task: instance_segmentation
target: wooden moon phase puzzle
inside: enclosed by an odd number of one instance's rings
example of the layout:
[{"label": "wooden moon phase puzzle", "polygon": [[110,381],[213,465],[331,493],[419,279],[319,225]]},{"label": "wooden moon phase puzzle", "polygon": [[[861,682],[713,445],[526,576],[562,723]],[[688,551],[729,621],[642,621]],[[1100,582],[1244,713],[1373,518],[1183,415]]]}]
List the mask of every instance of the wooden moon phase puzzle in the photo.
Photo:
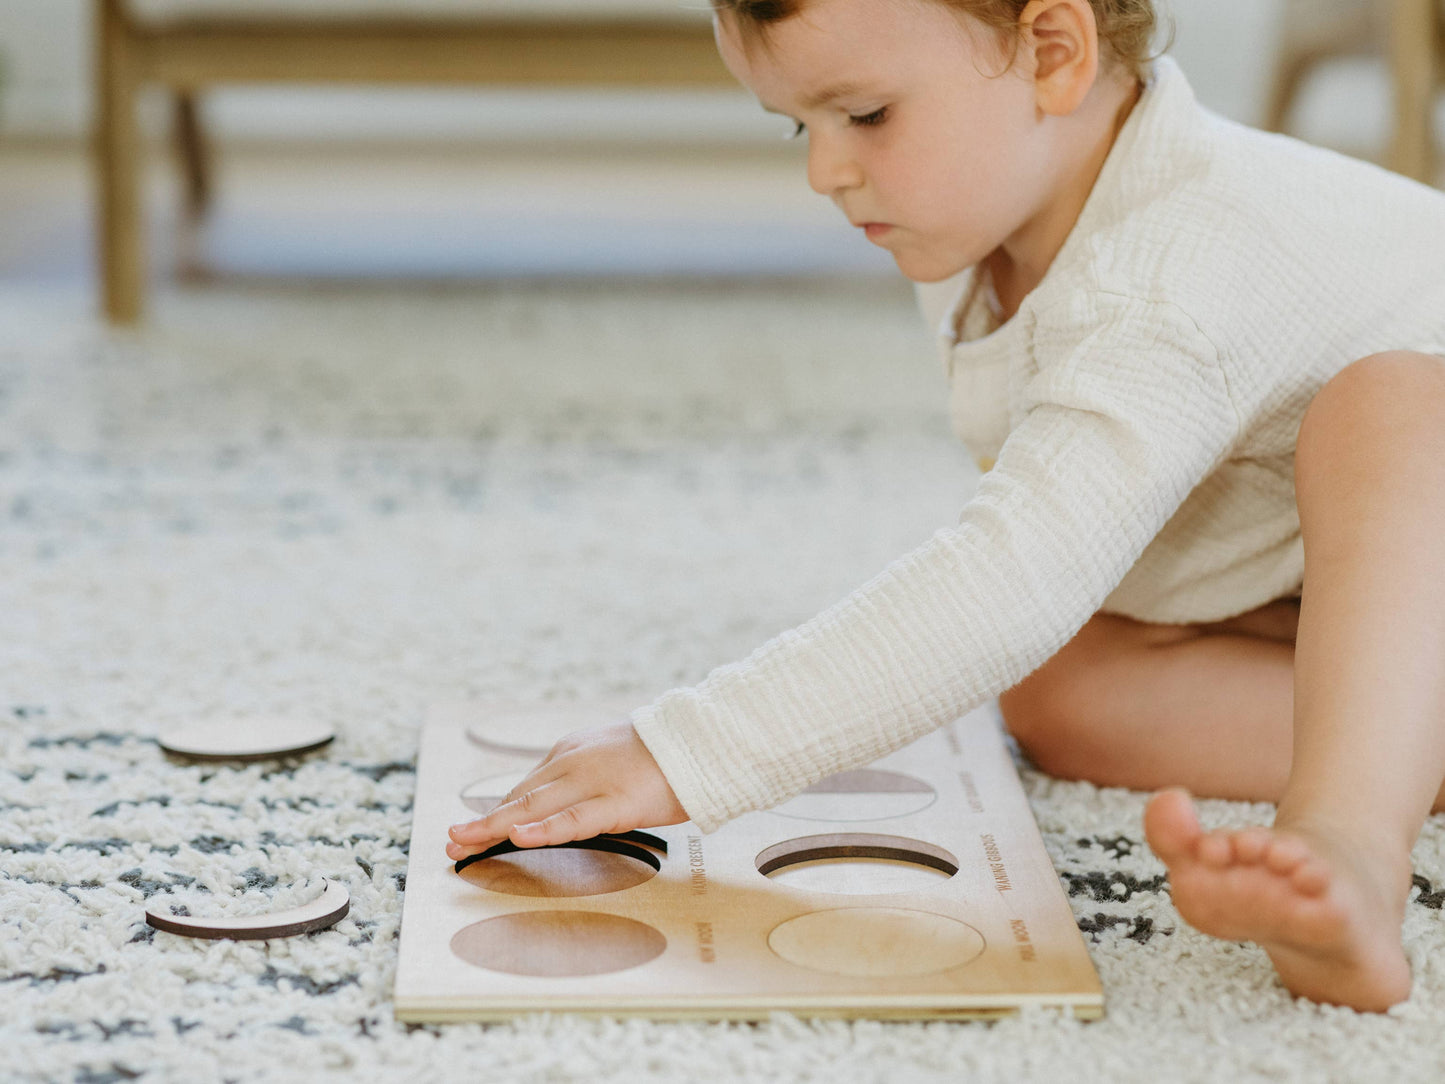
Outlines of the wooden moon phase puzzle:
[{"label": "wooden moon phase puzzle", "polygon": [[444,853],[447,828],[491,808],[539,759],[525,748],[548,747],[566,729],[609,723],[626,716],[616,703],[546,707],[462,703],[437,706],[423,730],[395,993],[395,1016],[405,1022],[488,1020],[541,1011],[658,1018],[759,1019],[779,1010],[805,1016],[931,1019],[997,1017],[1029,1005],[1060,1006],[1085,1019],[1104,1012],[1101,986],[1022,789],[992,703],[862,770],[834,774],[775,810],[748,814],[705,836],[690,823],[604,837],[578,845],[532,850],[498,847],[458,871]]}]

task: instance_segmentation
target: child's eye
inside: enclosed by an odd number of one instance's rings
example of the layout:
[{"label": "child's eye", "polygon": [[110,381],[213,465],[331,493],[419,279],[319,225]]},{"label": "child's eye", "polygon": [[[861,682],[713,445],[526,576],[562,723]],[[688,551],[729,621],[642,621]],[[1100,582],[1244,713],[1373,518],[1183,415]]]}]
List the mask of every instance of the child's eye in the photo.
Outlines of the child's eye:
[{"label": "child's eye", "polygon": [[794,130],[783,138],[790,140],[798,139],[806,133],[806,126],[802,121],[796,121]]},{"label": "child's eye", "polygon": [[886,106],[867,114],[861,115],[850,115],[849,120],[852,125],[862,127],[868,127],[877,126],[883,123],[887,116],[888,110]]}]

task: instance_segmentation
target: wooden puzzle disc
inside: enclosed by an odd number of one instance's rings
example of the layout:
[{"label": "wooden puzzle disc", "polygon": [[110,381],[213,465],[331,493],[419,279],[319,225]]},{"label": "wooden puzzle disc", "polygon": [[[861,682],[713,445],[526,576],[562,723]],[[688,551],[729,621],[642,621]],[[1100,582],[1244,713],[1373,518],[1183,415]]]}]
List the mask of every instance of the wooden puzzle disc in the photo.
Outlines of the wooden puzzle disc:
[{"label": "wooden puzzle disc", "polygon": [[942,847],[905,837],[867,833],[844,833],[803,837],[775,844],[760,852],[755,860],[758,871],[774,883],[801,890],[838,894],[872,895],[922,891],[948,880],[958,872],[958,860]]},{"label": "wooden puzzle disc", "polygon": [[488,970],[538,977],[575,977],[602,974],[633,968],[660,956],[666,947],[666,937],[653,926],[608,913],[574,911],[539,911],[507,914],[471,924],[458,931],[449,942],[452,953],[465,962]]},{"label": "wooden puzzle disc", "polygon": [[547,702],[478,704],[456,709],[466,711],[468,719],[467,732],[470,739],[480,745],[501,752],[539,758],[546,755],[560,739],[575,731],[624,722],[629,718],[631,712],[644,704],[646,698],[628,697],[584,702]]},{"label": "wooden puzzle disc", "polygon": [[262,915],[233,917],[200,917],[176,915],[161,910],[158,902],[145,911],[147,923],[157,929],[192,937],[211,939],[265,939],[291,936],[326,928],[337,922],[349,912],[349,891],[337,882],[323,881],[323,891],[316,899],[297,907]]},{"label": "wooden puzzle disc", "polygon": [[775,884],[802,891],[847,895],[881,895],[922,892],[948,880],[948,875],[934,868],[896,860],[872,858],[838,858],[816,860],[791,865],[769,875],[769,879]]},{"label": "wooden puzzle disc", "polygon": [[322,747],[333,740],[335,731],[330,725],[313,719],[265,716],[258,717],[210,720],[169,729],[158,736],[158,743],[163,750],[173,754],[199,760],[245,760],[266,759],[303,753]]},{"label": "wooden puzzle disc", "polygon": [[604,894],[633,888],[651,879],[657,873],[652,866],[623,854],[588,850],[553,847],[518,851],[489,858],[466,867],[459,875],[470,883],[488,890],[512,895],[538,897],[576,897]]},{"label": "wooden puzzle disc", "polygon": [[770,812],[786,817],[813,821],[850,822],[883,820],[920,812],[934,803],[937,794],[930,784],[915,777],[894,771],[870,768],[843,772],[825,778]]},{"label": "wooden puzzle disc", "polygon": [[974,927],[943,915],[909,909],[877,907],[827,910],[805,913],[776,926],[767,937],[770,949],[783,959],[810,970],[857,977],[900,977],[933,974],[967,964],[984,952],[985,940]]}]

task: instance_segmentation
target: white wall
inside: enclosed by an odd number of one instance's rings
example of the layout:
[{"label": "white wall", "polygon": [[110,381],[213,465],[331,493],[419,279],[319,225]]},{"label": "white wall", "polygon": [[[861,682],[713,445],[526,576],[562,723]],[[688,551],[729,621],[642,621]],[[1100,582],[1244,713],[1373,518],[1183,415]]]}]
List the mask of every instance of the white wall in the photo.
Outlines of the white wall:
[{"label": "white wall", "polygon": [[0,61],[4,66],[4,83],[0,87],[0,132],[74,135],[82,131],[87,113],[87,79],[89,39],[89,0],[0,0]]},{"label": "white wall", "polygon": [[[470,138],[526,136],[541,132],[558,139],[653,138],[767,140],[782,133],[775,119],[766,118],[744,93],[659,94],[655,93],[521,93],[484,91],[328,89],[228,90],[215,94],[208,106],[211,122],[220,137],[281,137],[310,139],[335,137]],[[85,132],[89,116],[90,26],[91,0],[0,0],[0,44],[9,74],[0,104],[0,134],[76,138]],[[1251,123],[1259,120],[1277,34],[1280,0],[1164,0],[1177,25],[1173,53],[1187,72],[1202,102],[1225,114]],[[1298,116],[1301,135],[1363,152],[1379,146],[1388,118],[1388,91],[1379,66],[1359,62],[1332,66],[1311,84]]]}]

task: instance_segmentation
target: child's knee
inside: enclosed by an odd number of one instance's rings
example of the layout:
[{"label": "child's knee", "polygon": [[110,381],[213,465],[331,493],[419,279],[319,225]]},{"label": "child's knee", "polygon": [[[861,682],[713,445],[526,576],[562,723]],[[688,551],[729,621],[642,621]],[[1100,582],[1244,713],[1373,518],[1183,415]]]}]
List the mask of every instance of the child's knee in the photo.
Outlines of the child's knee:
[{"label": "child's knee", "polygon": [[1445,407],[1445,358],[1412,351],[1387,351],[1360,359],[1339,370],[1314,396],[1302,417],[1297,442],[1297,455],[1307,455],[1323,442],[1333,442],[1345,447],[1362,434],[1396,432],[1401,424],[1408,426],[1418,419],[1428,426],[1438,422]]},{"label": "child's knee", "polygon": [[1191,626],[1154,625],[1102,613],[1095,615],[1068,644],[1024,680],[999,696],[999,706],[1008,730],[1039,769],[1061,778],[1092,778],[1119,752],[1109,746],[1109,720],[1119,707],[1114,696],[1122,665],[1149,648],[1199,635]]},{"label": "child's knee", "polygon": [[1065,732],[1071,723],[1060,709],[1060,699],[1041,673],[1037,671],[1027,679],[999,696],[1000,709],[1007,729],[1034,764],[1050,774],[1059,774],[1066,760],[1073,760],[1065,748],[1068,744]]},{"label": "child's knee", "polygon": [[1050,775],[1068,779],[1089,777],[1098,755],[1098,735],[1094,733],[1084,705],[1069,693],[1070,684],[1037,673],[998,697],[1006,727],[1035,766]]},{"label": "child's knee", "polygon": [[1016,686],[999,695],[1000,710],[1009,731],[1036,765],[1053,775],[1070,775],[1077,762],[1082,740],[1092,728],[1090,685],[1096,678],[1101,656],[1110,650],[1108,619],[1098,614],[1067,645]]},{"label": "child's knee", "polygon": [[1445,458],[1445,358],[1409,351],[1393,351],[1365,357],[1343,368],[1317,392],[1303,415],[1295,446],[1294,475],[1296,501],[1304,524],[1309,525],[1314,508],[1329,508],[1341,492],[1356,493],[1377,485],[1379,474],[1398,479],[1401,471],[1415,465],[1429,473]]}]

